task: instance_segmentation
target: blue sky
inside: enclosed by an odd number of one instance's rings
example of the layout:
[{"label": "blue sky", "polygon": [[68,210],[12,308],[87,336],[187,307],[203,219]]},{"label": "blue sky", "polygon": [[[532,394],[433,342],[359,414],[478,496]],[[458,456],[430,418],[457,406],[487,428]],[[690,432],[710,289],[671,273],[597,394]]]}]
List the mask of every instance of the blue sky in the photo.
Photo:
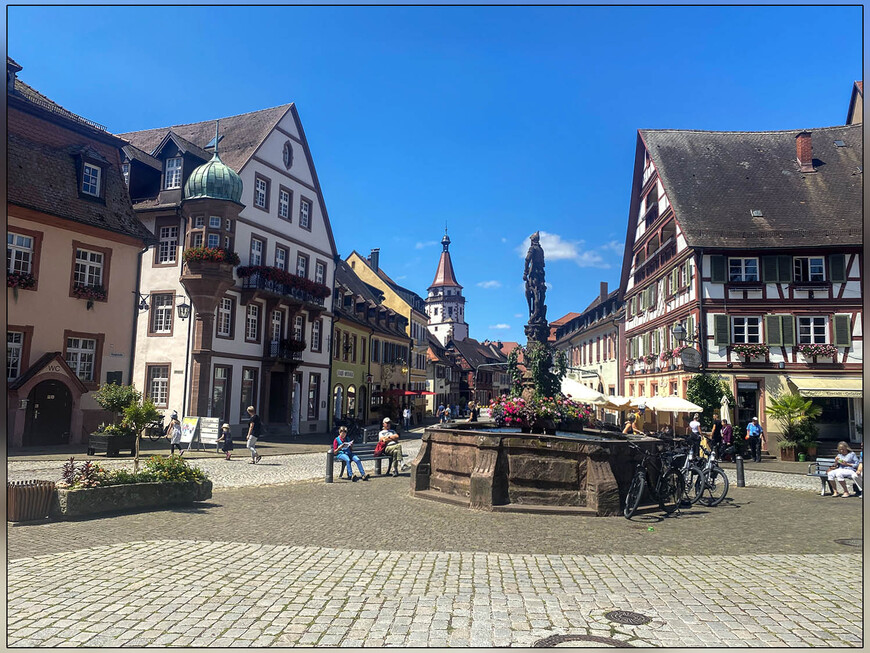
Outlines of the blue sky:
[{"label": "blue sky", "polygon": [[19,77],[57,102],[118,132],[212,119],[295,101],[309,141],[340,254],[380,247],[381,265],[393,278],[424,296],[435,272],[445,223],[449,229],[454,267],[468,299],[467,315],[472,337],[522,341],[527,309],[522,289],[522,244],[533,230],[545,232],[549,319],[584,308],[598,293],[600,280],[618,286],[629,204],[637,129],[777,130],[843,124],[853,81],[862,78],[862,16],[860,7],[789,7],[16,7],[8,8],[8,53],[24,67]]}]

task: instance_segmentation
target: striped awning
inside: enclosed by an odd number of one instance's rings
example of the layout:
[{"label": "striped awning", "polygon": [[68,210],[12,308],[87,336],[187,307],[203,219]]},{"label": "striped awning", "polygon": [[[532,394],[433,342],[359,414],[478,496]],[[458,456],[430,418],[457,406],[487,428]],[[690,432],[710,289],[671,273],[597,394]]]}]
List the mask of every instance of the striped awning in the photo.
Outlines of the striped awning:
[{"label": "striped awning", "polygon": [[846,397],[859,398],[863,397],[861,377],[815,376],[788,375],[788,380],[798,391],[801,396],[808,397]]}]

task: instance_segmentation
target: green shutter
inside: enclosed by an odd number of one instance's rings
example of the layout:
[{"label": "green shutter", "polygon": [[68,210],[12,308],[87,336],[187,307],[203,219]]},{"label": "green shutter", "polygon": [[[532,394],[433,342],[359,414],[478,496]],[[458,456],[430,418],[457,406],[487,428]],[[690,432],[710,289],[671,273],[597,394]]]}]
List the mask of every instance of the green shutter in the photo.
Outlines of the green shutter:
[{"label": "green shutter", "polygon": [[789,256],[782,255],[777,257],[778,281],[782,283],[787,283],[792,280],[793,264],[793,259]]},{"label": "green shutter", "polygon": [[678,268],[674,268],[671,272],[670,290],[671,294],[675,294],[677,292],[679,276],[679,272]]},{"label": "green shutter", "polygon": [[795,345],[795,332],[794,317],[790,315],[785,315],[780,317],[782,337],[782,345],[787,347]]},{"label": "green shutter", "polygon": [[851,315],[834,315],[834,339],[833,344],[840,346],[851,346]]},{"label": "green shutter", "polygon": [[[711,256],[711,283],[726,283],[726,260],[724,256]],[[688,279],[688,268],[687,270],[687,281]]]},{"label": "green shutter", "polygon": [[[691,285],[693,273],[693,268],[692,268],[690,260],[685,261],[686,275],[686,283],[687,287]],[[724,278],[724,272],[723,274],[723,280]]]},{"label": "green shutter", "polygon": [[720,347],[728,345],[730,341],[729,334],[729,319],[728,315],[722,314],[716,314],[714,317],[714,346]]},{"label": "green shutter", "polygon": [[774,315],[764,315],[765,335],[764,341],[767,345],[774,346],[782,346],[782,317]]},{"label": "green shutter", "polygon": [[765,256],[761,258],[762,270],[762,274],[761,278],[763,282],[770,283],[774,283],[779,280],[779,276],[777,266],[777,256]]},{"label": "green shutter", "polygon": [[828,273],[829,281],[834,282],[846,282],[845,254],[834,254],[828,256]]}]

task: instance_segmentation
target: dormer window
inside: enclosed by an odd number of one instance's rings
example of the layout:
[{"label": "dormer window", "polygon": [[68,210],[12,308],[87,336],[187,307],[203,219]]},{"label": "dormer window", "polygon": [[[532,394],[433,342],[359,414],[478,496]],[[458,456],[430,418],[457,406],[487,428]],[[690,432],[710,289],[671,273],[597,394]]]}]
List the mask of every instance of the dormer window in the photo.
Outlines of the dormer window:
[{"label": "dormer window", "polygon": [[100,197],[101,193],[100,189],[101,179],[101,168],[86,162],[83,164],[82,187],[82,192],[91,196]]},{"label": "dormer window", "polygon": [[166,160],[165,165],[165,189],[176,189],[181,188],[182,174],[182,157],[174,157]]},{"label": "dormer window", "polygon": [[130,166],[129,162],[122,164],[122,172],[125,184],[129,189]]}]

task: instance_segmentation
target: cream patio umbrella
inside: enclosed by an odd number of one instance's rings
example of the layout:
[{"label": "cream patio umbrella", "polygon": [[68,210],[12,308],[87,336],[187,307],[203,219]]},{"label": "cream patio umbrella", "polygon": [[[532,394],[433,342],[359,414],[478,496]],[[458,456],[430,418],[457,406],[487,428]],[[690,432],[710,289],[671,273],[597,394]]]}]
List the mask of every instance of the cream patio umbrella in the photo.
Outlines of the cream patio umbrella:
[{"label": "cream patio umbrella", "polygon": [[670,396],[666,397],[658,396],[648,400],[646,406],[657,412],[685,413],[694,412],[703,412],[702,407],[689,401],[676,396]]},{"label": "cream patio umbrella", "polygon": [[608,400],[607,396],[584,385],[575,380],[566,377],[562,380],[561,387],[562,394],[570,395],[571,399],[580,402],[600,406],[606,404]]},{"label": "cream patio umbrella", "polygon": [[728,423],[731,423],[730,409],[727,397],[723,394],[721,399],[720,410],[720,420],[727,420]]},{"label": "cream patio umbrella", "polygon": [[618,410],[623,410],[630,407],[631,398],[618,395],[607,396],[607,403],[603,406],[607,409]]}]

